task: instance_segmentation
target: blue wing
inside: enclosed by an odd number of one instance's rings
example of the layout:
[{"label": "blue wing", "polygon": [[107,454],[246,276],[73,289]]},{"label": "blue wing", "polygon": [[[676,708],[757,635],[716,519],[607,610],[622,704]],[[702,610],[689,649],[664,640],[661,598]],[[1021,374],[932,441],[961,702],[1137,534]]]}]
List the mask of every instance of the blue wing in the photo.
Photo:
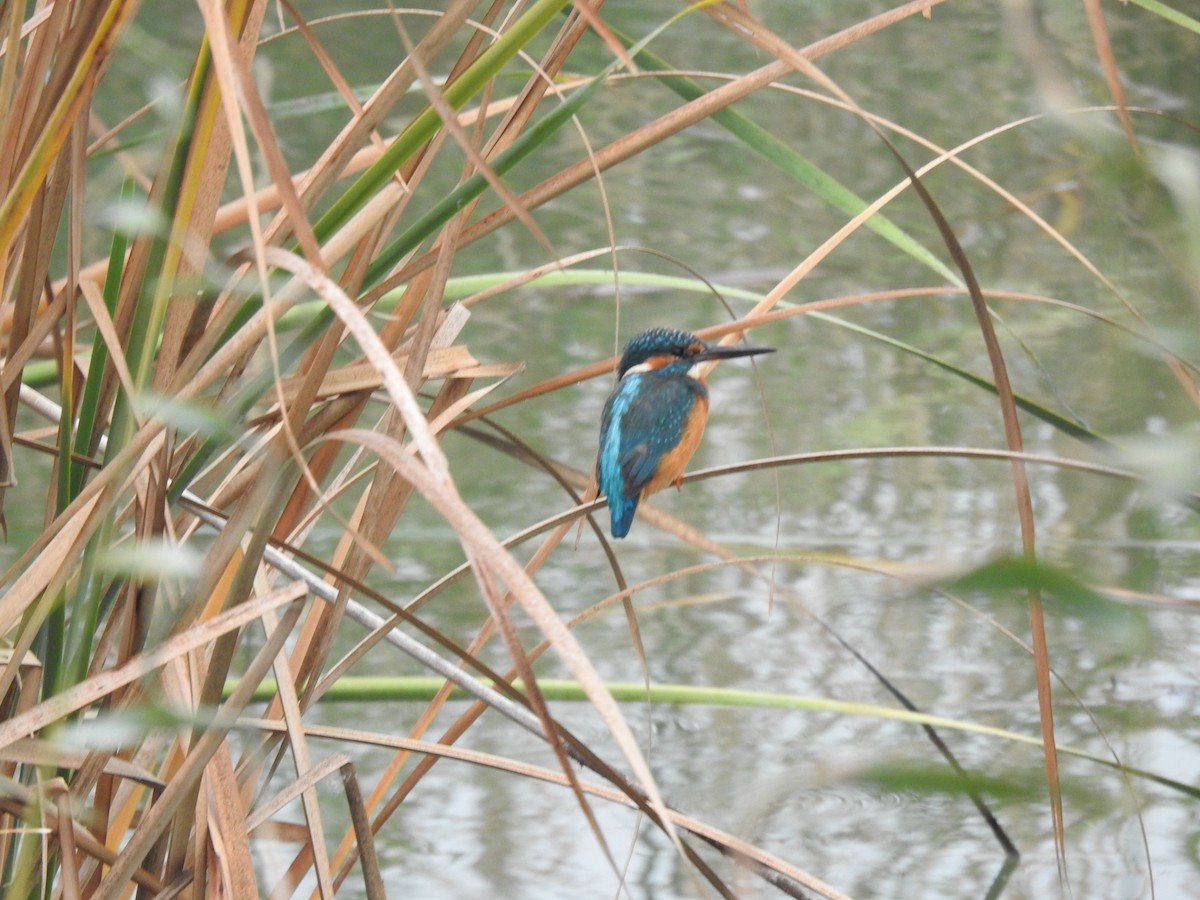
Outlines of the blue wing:
[{"label": "blue wing", "polygon": [[697,398],[697,389],[704,391],[701,384],[685,376],[674,376],[630,374],[626,376],[608,399],[602,417],[597,477],[600,487],[608,497],[613,537],[624,537],[629,531],[641,492],[653,478],[663,454],[674,448],[682,438],[688,415]]}]

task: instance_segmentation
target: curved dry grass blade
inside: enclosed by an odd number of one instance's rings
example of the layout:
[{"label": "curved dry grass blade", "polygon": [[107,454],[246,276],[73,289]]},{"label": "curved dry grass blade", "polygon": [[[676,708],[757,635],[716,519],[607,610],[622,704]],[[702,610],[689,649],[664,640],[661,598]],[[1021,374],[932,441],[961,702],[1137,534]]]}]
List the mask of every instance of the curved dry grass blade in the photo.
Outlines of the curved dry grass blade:
[{"label": "curved dry grass blade", "polygon": [[[426,107],[388,147],[384,154],[337,199],[314,227],[318,237],[323,237],[340,227],[371,197],[375,196],[404,162],[412,158],[439,129],[441,119],[434,107]],[[450,84],[443,89],[443,96],[452,107],[459,108],[522,47],[545,27],[569,0],[536,0],[476,59]]]},{"label": "curved dry grass blade", "polygon": [[[386,623],[378,616],[350,600],[346,605],[347,615],[367,628],[376,630],[387,640],[431,670],[440,673],[450,681],[465,689],[468,694],[481,699],[491,708],[496,709],[535,735],[543,735],[539,721],[525,707],[515,704],[508,698],[488,688],[399,631],[394,629],[395,622]],[[264,550],[264,559],[291,577],[303,578],[314,594],[329,603],[338,602],[338,592],[328,583],[298,567],[291,559],[271,545]],[[463,657],[463,654],[418,620],[413,619],[401,610],[396,610],[403,618],[418,626]],[[364,840],[369,840],[370,827],[362,810],[361,816],[364,826],[360,828],[356,825],[360,850],[364,845]],[[197,512],[201,518],[219,527],[223,521],[221,517],[197,507]],[[372,595],[378,601],[387,605],[386,599],[376,594],[363,585],[355,585],[356,589]],[[495,683],[501,683],[501,677],[476,663],[483,673]],[[318,689],[313,695],[314,700],[323,692]]]},{"label": "curved dry grass blade", "polygon": [[[342,73],[333,58],[318,37],[312,23],[308,22],[289,0],[280,0],[280,5],[290,18],[296,23],[295,28],[302,36],[306,45],[337,92],[343,102],[355,117],[361,117],[364,111],[350,83]],[[372,130],[370,136],[373,145],[381,151],[386,146],[377,131]]]},{"label": "curved dry grass blade", "polygon": [[[527,574],[504,549],[488,529],[461,499],[450,482],[430,479],[410,455],[397,449],[395,444],[373,432],[349,431],[329,434],[329,439],[341,439],[363,444],[384,458],[418,489],[454,527],[473,563],[478,578],[484,565],[501,580],[551,642],[559,656],[585,687],[589,697],[647,794],[650,804],[661,817],[665,807],[648,766],[629,728],[583,650]],[[678,837],[669,827],[667,832],[682,853],[684,848],[678,845]]]},{"label": "curved dry grass blade", "polygon": [[[337,178],[377,164],[383,152],[373,149],[364,152],[358,149],[408,91],[415,79],[415,70],[406,58],[392,73],[364,105],[361,114],[354,115],[335,140],[329,145],[310,169],[297,177],[297,190],[307,206],[311,206]],[[435,57],[461,30],[476,4],[475,0],[455,0],[437,15],[434,25],[416,46],[428,58]],[[280,218],[267,231],[268,240],[275,242],[282,240],[286,222]]]},{"label": "curved dry grass blade", "polygon": [[[723,9],[709,14],[743,30],[748,28],[755,43],[795,65],[796,69],[814,80],[850,106],[867,122],[902,168],[933,219],[946,246],[966,283],[992,370],[1000,406],[1006,441],[1011,451],[1023,451],[1023,439],[1007,365],[984,298],[971,264],[944,215],[916,173],[879,127],[863,114],[854,100],[810,61],[753,20]],[[1028,590],[1031,630],[1034,646],[1034,665],[1043,735],[1043,748],[1060,876],[1066,884],[1065,831],[1054,732],[1048,649],[1046,641],[1044,615],[1040,593],[1034,586]],[[1028,477],[1023,464],[1015,458],[1012,463],[1013,484],[1024,553],[1030,559],[1036,558],[1035,526]]]},{"label": "curved dry grass blade", "polygon": [[1136,472],[1092,462],[1057,456],[991,448],[932,446],[901,446],[858,448],[842,450],[807,452],[742,462],[691,471],[684,476],[684,483],[732,473],[752,471],[764,467],[857,459],[884,459],[914,457],[938,457],[972,459],[986,459],[1049,466],[1134,481],[1144,480]]},{"label": "curved dry grass blade", "polygon": [[[350,600],[346,602],[346,615],[368,630],[381,632],[383,638],[411,657],[421,665],[460,687],[467,693],[536,734],[541,735],[539,724],[527,709],[483,684],[403,632],[394,628],[395,622],[389,622],[370,610]],[[263,554],[265,561],[288,577],[303,581],[314,595],[331,604],[339,602],[338,590],[330,584],[302,567],[290,556],[274,546],[268,545]],[[189,498],[189,504],[194,503],[194,514],[218,530],[225,524],[225,517],[210,511],[200,502]],[[396,611],[400,619],[421,627],[422,623],[405,610],[397,607]],[[444,637],[440,642],[461,658],[467,657]],[[388,605],[385,599],[363,585],[354,586]],[[435,639],[440,636],[424,625],[421,629]],[[491,671],[477,662],[476,666],[491,678]]]},{"label": "curved dry grass blade", "polygon": [[[1005,458],[1005,451],[985,451],[978,451],[978,454],[985,457]],[[900,448],[905,449],[928,451],[935,454],[946,454],[946,448]],[[1045,460],[1052,463],[1055,460]],[[1089,468],[1086,463],[1083,468]],[[968,451],[969,456],[972,451]],[[1109,475],[1114,473],[1105,473]]]},{"label": "curved dry grass blade", "polygon": [[[565,467],[556,465],[549,459],[535,451],[514,433],[489,419],[484,419],[485,424],[502,436],[507,443],[498,442],[490,436],[467,426],[460,426],[459,431],[546,472],[556,481],[577,507],[594,500],[598,492],[598,486],[592,478],[573,472]],[[622,602],[632,645],[648,691],[650,680],[650,672],[640,628],[633,603],[627,598]],[[627,587],[624,575],[611,542],[605,535],[603,529],[593,516],[587,516],[586,520],[602,549],[619,589],[623,590]],[[556,529],[525,567],[532,575],[566,534]],[[584,485],[582,496],[576,489],[576,485]]]},{"label": "curved dry grass blade", "polygon": [[[768,64],[666,114],[629,133],[538,184],[517,198],[524,209],[533,209],[583,183],[601,172],[639,153],[781,78],[790,73],[794,67],[779,60]],[[915,0],[861,22],[827,38],[815,42],[801,51],[811,59],[815,59],[911,16],[921,14],[945,0]],[[506,205],[486,215],[464,230],[461,245],[465,246],[494,231],[512,219],[512,212]],[[432,250],[415,259],[392,277],[393,283],[402,283],[435,263]]]},{"label": "curved dry grass blade", "polygon": [[[381,746],[440,757],[495,769],[569,788],[571,783],[562,773],[478,751],[455,746],[363,731],[316,725],[305,725],[309,737],[323,738],[345,743],[359,743],[370,746]],[[798,885],[830,900],[849,900],[848,896],[756,846],[674,810],[669,810],[668,815],[674,824],[702,838],[740,862],[753,863],[765,870],[778,873],[792,883],[790,891],[784,883],[775,884],[791,896],[805,896],[794,891]],[[610,787],[582,781],[582,789],[589,794],[611,802],[634,808],[636,804],[628,795]],[[283,726],[273,721],[247,718],[240,721],[243,726],[278,731]]]},{"label": "curved dry grass blade", "polygon": [[[1141,482],[1143,477],[1134,472],[1091,462],[1041,454],[1017,453],[1001,449],[933,446],[892,446],[884,447],[798,453],[767,459],[757,459],[692,471],[685,474],[683,483],[740,472],[747,472],[766,467],[840,461],[852,459],[888,458],[912,456],[1002,460],[1009,462],[1018,459],[1028,464],[1040,464]],[[605,498],[591,499],[585,497],[580,504],[534,524],[505,539],[502,545],[509,549],[518,546],[540,534],[570,525],[577,519],[603,508],[607,502]],[[432,597],[467,574],[470,566],[465,563],[449,572],[413,599],[407,608],[411,611],[419,608]],[[645,508],[657,526],[663,528],[677,521],[647,501]],[[677,533],[683,534],[684,528],[680,523]],[[290,575],[295,575],[291,570],[284,570]]]},{"label": "curved dry grass blade", "polygon": [[207,621],[196,624],[177,636],[170,638],[157,647],[131,658],[118,668],[99,673],[40,703],[32,709],[0,723],[0,748],[8,746],[106,697],[118,689],[139,679],[179,657],[203,646],[222,635],[237,630],[269,610],[294,602],[306,594],[304,582],[297,582],[283,588],[252,599]]},{"label": "curved dry grass blade", "polygon": [[434,437],[425,429],[413,423],[424,423],[424,416],[395,361],[361,311],[333,280],[304,260],[282,249],[267,247],[263,254],[266,261],[303,279],[309,287],[324,299],[358,342],[367,359],[381,375],[382,385],[408,425],[415,445],[420,452],[429,474],[443,484],[450,479],[447,463]]},{"label": "curved dry grass blade", "polygon": [[1117,109],[1118,117],[1124,130],[1132,152],[1140,155],[1140,147],[1127,105],[1119,69],[1117,65],[1103,11],[1099,0],[1083,0],[1096,53],[1104,73],[1109,92]]},{"label": "curved dry grass blade", "polygon": [[[467,652],[471,661],[475,661],[474,656],[490,637],[493,627],[499,623],[499,627],[506,629],[507,615],[506,611],[511,601],[511,594],[502,598],[492,597],[493,616],[475,638]],[[433,764],[433,760],[427,759],[422,761],[397,792],[390,797],[377,817],[377,821],[382,821],[391,815],[411,789]],[[526,573],[530,576],[537,571],[565,534],[568,526],[564,525],[549,536],[525,567]],[[519,674],[526,684],[534,683],[527,667],[534,657],[526,657],[512,634],[505,630],[505,638],[519,667],[504,680],[509,682]],[[481,704],[477,704],[460,718],[443,737],[443,741],[453,741],[460,737],[484,708]],[[413,730],[415,736],[422,734],[432,720],[433,716],[450,694],[447,686],[441,690],[428,707]],[[531,695],[543,724],[543,730],[535,733],[548,734],[551,726],[543,701],[535,689]],[[692,853],[689,848],[684,847],[688,857],[715,886],[719,886],[719,880]],[[389,768],[388,776],[381,781],[372,797],[372,805],[382,796],[382,789],[402,760],[399,756]],[[588,808],[584,806],[584,812],[607,855],[608,851],[603,837]],[[611,771],[593,756],[592,767],[599,771]],[[661,821],[649,806],[643,806],[655,821]],[[574,755],[582,752],[584,748],[577,746]],[[419,603],[419,599],[410,606],[414,611]],[[640,645],[634,624],[635,642]],[[559,745],[555,743],[555,751],[561,753]],[[348,866],[348,860],[343,866],[343,874]],[[584,803],[582,796],[577,793],[580,803]],[[346,841],[339,852],[347,849]],[[633,791],[632,786],[626,785],[627,790]],[[609,855],[610,862],[617,868]],[[644,796],[640,802],[645,805]],[[636,796],[642,796],[638,791]]]},{"label": "curved dry grass blade", "polygon": [[[914,296],[932,297],[947,294],[967,294],[966,288],[936,287],[901,289],[819,300],[764,312],[750,312],[735,322],[698,329],[696,333],[707,340],[743,333],[751,329],[798,316],[805,315],[869,337],[921,358],[977,386],[994,393],[996,388],[990,380],[899,340],[821,311],[877,300]],[[616,356],[550,378],[515,392],[493,403],[464,413],[453,425],[459,428],[476,419],[486,417],[502,409],[612,371],[616,365]],[[1019,393],[1015,398],[1019,407],[1071,436],[1090,442],[1109,444],[1107,439]],[[1105,322],[1147,342],[1183,367],[1189,366],[1153,337],[1133,332],[1101,314],[1061,301],[1019,293],[994,291],[989,294],[1050,303],[1063,306]],[[782,295],[786,292],[777,286],[768,296],[722,285],[720,293],[756,301],[755,309],[763,307],[771,295]],[[666,279],[673,289],[698,290],[696,284],[682,279]],[[805,273],[814,266],[807,260],[801,264]],[[831,248],[827,245],[816,252],[822,257]],[[800,274],[797,270],[788,278],[787,283]]]},{"label": "curved dry grass blade", "polygon": [[[328,434],[329,439],[351,441],[368,447],[397,470],[399,474],[413,484],[454,528],[462,543],[493,616],[508,640],[516,663],[521,666],[525,657],[504,608],[504,598],[499,589],[501,581],[551,643],[559,656],[585,687],[589,698],[636,775],[652,806],[660,816],[665,808],[648,766],[628,726],[584,652],[527,573],[502,547],[484,524],[457,494],[452,483],[430,480],[412,457],[386,438],[373,432],[350,430]],[[528,670],[521,674],[546,727],[546,734],[559,754],[569,778],[574,775],[550,722],[544,703],[536,693],[536,682]],[[677,835],[669,827],[667,833],[682,854]],[[598,826],[588,813],[598,838],[603,839]]]},{"label": "curved dry grass blade", "polygon": [[[284,570],[289,570],[289,564],[285,558],[281,559],[277,559],[276,562],[281,565]],[[320,595],[325,596],[325,593],[320,592],[319,588],[324,588],[326,587],[324,583],[318,581],[314,589]],[[418,656],[418,659],[421,659],[426,662],[426,664],[437,669],[437,666],[432,664],[429,660],[420,654],[422,653],[412,654]],[[271,553],[272,548],[268,547],[265,553],[266,558],[270,559]],[[702,860],[698,860],[698,858],[694,859],[694,863],[699,866],[703,869],[703,865]],[[450,671],[452,672],[447,675],[453,679],[451,680],[456,680],[461,683],[461,678],[455,678],[451,676],[455,672]],[[488,701],[492,706],[496,706],[496,701],[492,700]],[[290,566],[290,571],[295,571],[294,566]],[[324,599],[334,599],[334,596],[327,596],[329,597]],[[536,729],[536,720],[534,720],[535,724],[535,731]],[[714,879],[715,881],[715,876],[712,876]],[[423,650],[425,648],[420,648]]]},{"label": "curved dry grass blade", "polygon": [[[542,723],[524,706],[514,705],[510,699],[489,689],[393,627],[398,621],[385,622],[376,615],[348,601],[346,613],[361,624],[372,629],[426,667],[465,689],[468,694],[482,701],[475,709],[474,716],[488,706],[499,711],[536,736],[544,735]],[[267,547],[263,557],[290,577],[304,578],[314,593],[331,604],[339,599],[336,590],[320,579],[310,575],[273,547]],[[614,781],[649,815],[656,816],[643,793],[575,741],[569,749],[580,761]],[[406,611],[397,609],[397,615],[422,629],[472,664],[498,685],[505,681],[474,660],[470,659]],[[197,510],[201,517],[218,525],[222,519],[210,513]],[[357,589],[373,596],[387,606],[386,600],[362,585],[355,585]],[[686,846],[687,855],[703,870],[703,862]],[[348,861],[339,874],[339,883],[348,871]],[[386,808],[379,816],[386,817],[390,812]]]},{"label": "curved dry grass blade", "polygon": [[[262,679],[300,616],[303,606],[293,602],[308,593],[301,582],[266,595],[248,600],[226,614],[222,614],[210,622],[249,610],[256,614],[245,617],[244,624],[285,603],[293,604],[246,669],[244,690],[235,691],[196,740],[156,802],[143,816],[138,826],[97,888],[96,895],[103,900],[114,900],[125,890],[128,880],[179,811],[179,805],[191,796],[214,755],[224,746],[228,730],[235,725],[252,692],[252,686]],[[206,630],[203,624],[188,630],[181,638]]]},{"label": "curved dry grass blade", "polygon": [[[1007,443],[1014,452],[1023,452],[1023,440],[1014,393],[1007,372],[1007,366],[983,294],[967,257],[948,222],[916,174],[881,131],[877,131],[907,173],[934,220],[955,262],[963,273],[985,344],[1001,409]],[[1034,649],[1034,665],[1043,738],[1043,748],[1060,876],[1066,882],[1065,825],[1055,737],[1048,647],[1046,638],[1044,613],[1040,591],[1031,586],[1027,592]],[[1024,553],[1030,559],[1037,558],[1034,515],[1027,473],[1022,462],[1014,459],[1012,465],[1013,481]]]},{"label": "curved dry grass blade", "polygon": [[[758,123],[735,108],[726,108],[713,113],[711,119],[756,153],[833,207],[849,215],[855,215],[868,204],[842,183]],[[957,274],[910,235],[880,212],[865,221],[866,226],[901,250],[953,283],[959,283]],[[639,55],[645,66],[669,88],[687,101],[704,95],[705,89],[691,77],[675,70],[667,62],[645,49]]]},{"label": "curved dry grass blade", "polygon": [[423,89],[432,107],[439,114],[443,125],[467,157],[471,167],[481,175],[551,258],[556,258],[560,255],[554,249],[549,239],[535,221],[529,211],[522,206],[517,198],[488,163],[459,120],[455,110],[439,90],[407,33],[397,17],[396,24],[407,53],[418,75]]}]

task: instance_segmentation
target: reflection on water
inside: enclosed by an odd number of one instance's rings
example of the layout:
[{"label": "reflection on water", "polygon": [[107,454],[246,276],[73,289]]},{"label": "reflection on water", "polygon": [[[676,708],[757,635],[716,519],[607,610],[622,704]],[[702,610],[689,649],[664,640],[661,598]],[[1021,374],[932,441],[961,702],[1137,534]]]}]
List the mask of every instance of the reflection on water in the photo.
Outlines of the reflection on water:
[{"label": "reflection on water", "polygon": [[[698,482],[655,499],[657,506],[747,553],[808,554],[762,573],[777,579],[773,614],[768,583],[732,567],[673,582],[637,597],[652,679],[892,705],[882,685],[814,617],[859,651],[922,709],[1036,736],[1037,710],[1023,605],[975,596],[958,603],[870,567],[899,562],[921,572],[975,564],[1020,547],[1007,463],[930,457],[825,463]],[[1002,868],[1003,852],[967,798],[865,787],[854,776],[879,763],[933,763],[937,754],[915,726],[844,715],[659,705],[627,708],[666,799],[690,814],[764,848],[859,897],[983,897]],[[822,320],[792,319],[753,336],[781,350],[752,370],[725,367],[712,378],[713,416],[695,468],[805,450],[897,445],[1004,446],[999,414],[990,395],[918,359]],[[613,897],[615,880],[576,806],[559,789],[454,763],[440,763],[380,835],[379,852],[390,886],[410,897]],[[704,124],[604,176],[618,243],[651,247],[724,284],[763,292],[845,221],[712,124]],[[1060,227],[1157,323],[1192,322],[1162,188],[1113,179],[1121,139],[1112,121],[1095,115],[1024,126],[972,151],[968,159]],[[1188,610],[1152,608],[1138,639],[1115,644],[1077,620],[1048,613],[1052,660],[1095,717],[1093,722],[1060,686],[1057,695],[1060,742],[1192,783],[1200,769],[1195,618]],[[949,5],[821,62],[858,102],[948,147],[1041,107],[1031,78],[997,10]],[[996,299],[1016,389],[1110,437],[1180,431],[1196,414],[1170,373],[1125,333],[1053,306]],[[1030,468],[1042,555],[1103,586],[1197,599],[1197,516],[1148,490],[1084,473]],[[1063,758],[1071,883],[1076,897],[1146,897],[1148,865],[1137,818],[1143,821],[1159,897],[1187,896],[1198,877],[1194,807],[1166,788],[1121,778],[1089,761]],[[1048,295],[1131,322],[1120,301],[1000,198],[947,167],[928,178],[987,288]],[[613,352],[613,292],[583,288],[501,297],[478,308],[465,336],[479,359],[528,359],[522,386]],[[900,180],[901,172],[858,121],[817,103],[774,92],[738,107],[869,200]],[[995,802],[993,808],[1024,856],[1004,897],[1054,897],[1057,877],[1039,749],[975,735],[944,736],[968,769],[1032,785],[1034,794]],[[1195,46],[1145,13],[1107,8],[1132,102],[1163,106],[1196,120]],[[462,492],[500,535],[514,532],[566,505],[554,483],[457,435],[445,441]],[[967,299],[948,293],[851,307],[843,316],[979,373],[988,368]],[[608,381],[602,379],[505,412],[499,421],[553,459],[587,470]],[[788,299],[798,302],[944,281],[866,231],[826,260]],[[598,805],[597,816],[618,858],[635,839],[626,882],[634,897],[695,897],[698,888],[664,838],[623,810]],[[698,14],[665,34],[655,49],[678,66],[746,71],[764,61]],[[422,562],[381,587],[404,599],[460,560],[455,543],[414,505],[395,533],[396,553]],[[566,616],[615,590],[596,541],[586,532],[577,552],[560,552],[538,581]],[[1043,21],[1045,47],[1087,102],[1107,102],[1086,26],[1059,3]],[[715,298],[630,288],[623,296],[621,337],[652,323],[694,328],[726,317]],[[581,117],[596,145],[677,102],[668,92],[615,86]],[[836,31],[874,8],[855,4],[751,5],[796,44]],[[608,243],[599,203],[550,205],[537,218],[562,256]],[[617,551],[630,583],[708,559],[644,526]],[[621,615],[586,623],[577,634],[605,678],[634,682],[641,674]],[[544,263],[538,243],[514,244],[515,228],[460,260],[464,273]],[[543,746],[487,718],[465,744],[554,767]],[[403,733],[415,706],[319,708],[312,719]],[[481,615],[478,599],[468,589],[449,593],[427,612],[450,635],[468,636]],[[1093,452],[1027,416],[1025,441],[1032,452],[1092,458]],[[379,47],[356,45],[357,77],[374,84],[393,63],[395,34],[378,29]],[[639,36],[675,9],[647,4],[606,4],[613,24]],[[904,195],[887,215],[932,247],[936,236],[922,207]],[[559,703],[554,711],[581,736],[605,748],[604,731],[586,710]],[[382,646],[354,674],[416,671]],[[623,268],[686,275],[674,262],[627,252]],[[304,130],[325,127],[317,114],[282,129],[289,151],[304,154]],[[389,756],[346,747],[370,783]],[[1164,141],[1196,141],[1159,120],[1138,119],[1148,135]],[[772,896],[753,875],[732,874],[739,896]],[[280,101],[316,90],[291,77],[274,83]],[[514,187],[544,176],[548,163],[512,174]],[[283,41],[263,56],[283,66],[291,51]],[[581,154],[575,139],[563,139],[562,163]],[[332,53],[346,63],[338,31],[326,38]],[[929,155],[901,141],[914,162]]]}]

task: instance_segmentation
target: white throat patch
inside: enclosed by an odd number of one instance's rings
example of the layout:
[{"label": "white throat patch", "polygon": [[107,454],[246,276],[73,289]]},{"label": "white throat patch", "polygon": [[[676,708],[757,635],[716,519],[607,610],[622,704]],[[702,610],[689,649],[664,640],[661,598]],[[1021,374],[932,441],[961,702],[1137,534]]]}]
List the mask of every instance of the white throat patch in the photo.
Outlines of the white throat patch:
[{"label": "white throat patch", "polygon": [[[639,374],[643,374],[658,371],[660,367],[655,367],[648,361],[629,368],[622,376],[622,381],[630,375]],[[697,380],[701,380],[708,361],[702,361],[696,363],[688,369],[687,376]]]}]

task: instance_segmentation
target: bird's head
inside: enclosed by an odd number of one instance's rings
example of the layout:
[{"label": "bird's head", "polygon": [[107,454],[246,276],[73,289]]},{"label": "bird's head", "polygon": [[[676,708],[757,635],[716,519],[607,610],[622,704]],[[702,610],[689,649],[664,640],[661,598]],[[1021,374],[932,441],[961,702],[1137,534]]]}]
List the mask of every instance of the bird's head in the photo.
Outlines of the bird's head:
[{"label": "bird's head", "polygon": [[678,367],[678,371],[685,371],[693,377],[700,377],[700,364],[712,361],[774,352],[774,348],[760,347],[710,345],[689,332],[674,329],[654,328],[642,332],[633,337],[626,346],[617,369],[619,378],[624,378],[627,374],[659,371],[669,366]]}]

